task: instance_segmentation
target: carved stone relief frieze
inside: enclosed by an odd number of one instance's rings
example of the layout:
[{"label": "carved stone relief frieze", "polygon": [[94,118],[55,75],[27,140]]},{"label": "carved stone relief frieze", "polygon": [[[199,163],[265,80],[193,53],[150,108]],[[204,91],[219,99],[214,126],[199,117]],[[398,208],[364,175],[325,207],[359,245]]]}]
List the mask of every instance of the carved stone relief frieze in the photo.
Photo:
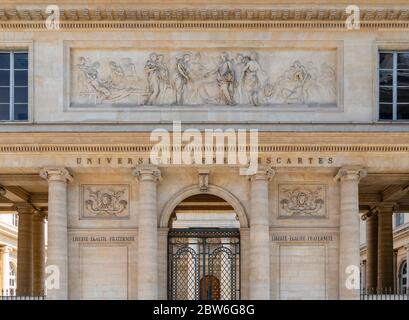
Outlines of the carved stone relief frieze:
[{"label": "carved stone relief frieze", "polygon": [[326,217],[326,205],[327,201],[326,196],[326,185],[306,184],[295,185],[287,184],[279,185],[279,217],[293,218],[298,217]]},{"label": "carved stone relief frieze", "polygon": [[185,51],[151,50],[122,50],[104,49],[96,51],[92,49],[74,49],[71,53],[71,87],[70,98],[71,106],[120,106],[135,107],[147,105],[190,106],[208,105],[223,106],[242,106],[307,105],[337,105],[337,96],[336,50],[258,50],[254,49],[217,51],[213,50],[201,51],[193,50]]},{"label": "carved stone relief frieze", "polygon": [[124,218],[129,217],[129,185],[81,185],[81,196],[82,200],[81,203],[82,207],[81,214],[81,218]]}]

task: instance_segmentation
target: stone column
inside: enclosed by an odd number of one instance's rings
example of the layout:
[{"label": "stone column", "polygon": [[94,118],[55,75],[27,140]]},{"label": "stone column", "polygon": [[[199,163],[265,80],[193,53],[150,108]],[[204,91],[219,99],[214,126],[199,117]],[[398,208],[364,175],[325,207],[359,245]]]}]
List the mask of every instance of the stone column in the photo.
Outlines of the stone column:
[{"label": "stone column", "polygon": [[54,281],[47,289],[47,299],[56,300],[63,300],[68,299],[68,262],[67,231],[67,182],[72,181],[72,177],[67,169],[58,167],[41,169],[40,176],[47,180],[49,185],[48,198],[48,234],[47,257],[47,270],[50,274],[46,275],[52,278],[56,278],[60,281]]},{"label": "stone column", "polygon": [[167,300],[167,287],[168,273],[167,269],[168,253],[167,254],[168,248],[168,236],[169,228],[159,228],[158,233],[158,270],[159,268],[158,275],[158,296],[159,300]]},{"label": "stone column", "polygon": [[32,286],[33,258],[32,233],[33,235],[32,224],[32,220],[33,208],[31,204],[25,203],[17,203],[16,206],[18,212],[19,220],[18,226],[17,257],[17,296],[32,296]]},{"label": "stone column", "polygon": [[378,266],[377,289],[381,292],[389,292],[393,290],[393,285],[394,281],[393,276],[393,239],[392,220],[393,210],[394,204],[382,204],[378,209]]},{"label": "stone column", "polygon": [[[340,181],[340,239],[339,248],[340,252],[339,259],[339,298],[344,300],[353,299],[359,299],[360,294],[359,290],[360,284],[359,276],[360,256],[360,249],[359,196],[359,191],[358,187],[360,179],[366,175],[366,170],[359,168],[354,168],[341,168],[335,178]],[[355,276],[354,282],[350,279]]]},{"label": "stone column", "polygon": [[249,279],[250,291],[250,299],[255,300],[266,300],[270,299],[270,248],[269,225],[269,182],[275,172],[270,168],[261,169],[254,175],[250,177],[251,185],[251,203],[250,226],[250,275]]},{"label": "stone column", "polygon": [[2,263],[2,295],[8,295],[10,294],[9,289],[10,289],[9,284],[10,264],[10,255],[11,249],[12,248],[5,246],[1,248],[0,247],[0,252]]},{"label": "stone column", "polygon": [[366,275],[366,289],[368,293],[375,293],[377,286],[377,267],[378,245],[378,217],[376,213],[371,213],[371,216],[366,219],[367,241],[367,252]]},{"label": "stone column", "polygon": [[33,296],[43,296],[45,293],[45,213],[41,211],[35,210],[33,217]]},{"label": "stone column", "polygon": [[143,300],[154,300],[158,299],[158,226],[157,199],[157,183],[161,176],[158,168],[148,166],[137,168],[133,171],[133,175],[137,177],[139,181],[139,200],[138,223],[138,273],[137,277],[138,281],[138,299]]}]

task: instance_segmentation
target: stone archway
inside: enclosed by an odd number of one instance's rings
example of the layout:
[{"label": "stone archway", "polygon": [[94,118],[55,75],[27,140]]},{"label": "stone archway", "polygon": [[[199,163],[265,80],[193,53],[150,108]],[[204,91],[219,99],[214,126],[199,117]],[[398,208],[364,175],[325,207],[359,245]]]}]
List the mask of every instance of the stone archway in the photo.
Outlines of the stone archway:
[{"label": "stone archway", "polygon": [[244,207],[238,199],[232,194],[228,191],[221,187],[214,185],[209,185],[208,191],[204,192],[200,190],[199,186],[191,186],[183,189],[178,192],[167,202],[162,211],[160,215],[159,226],[161,228],[168,228],[170,219],[177,205],[187,198],[199,194],[210,194],[219,197],[224,200],[231,205],[234,209],[236,213],[240,223],[240,228],[249,228],[248,220],[246,211]]},{"label": "stone archway", "polygon": [[[185,266],[182,257],[174,243],[187,240],[186,245],[201,253],[200,256],[194,255],[196,262],[192,261],[192,265],[200,265],[198,279],[212,275],[218,276],[221,280],[220,299],[240,299],[241,260],[240,255],[241,232],[245,233],[245,240],[247,240],[249,224],[246,211],[243,205],[233,194],[221,187],[214,185],[209,185],[206,192],[200,190],[199,186],[194,185],[185,188],[175,193],[162,209],[158,222],[160,230],[160,256],[161,274],[167,274],[167,279],[162,278],[159,290],[161,298],[175,299],[173,294],[175,279],[174,267],[183,269]],[[235,213],[236,221],[233,226],[225,227],[222,222],[219,227],[208,229],[202,225],[197,229],[188,222],[187,230],[180,229],[180,224],[175,228],[175,222],[172,220],[176,213],[183,214],[180,210],[180,204],[186,201],[190,204],[191,198],[195,198],[205,196],[205,201],[210,201],[211,197],[217,198],[229,205],[231,211]],[[191,293],[178,295],[176,299],[194,299],[203,296],[203,292],[199,291],[193,297]],[[201,288],[199,281],[195,284],[182,283],[183,288],[188,287]],[[208,261],[209,266],[204,267],[207,271],[202,272],[203,261]],[[206,238],[212,239],[217,242],[208,245]],[[203,250],[202,245],[197,245],[203,241],[203,245],[210,251]],[[202,221],[215,221],[216,225],[221,221],[211,219]],[[235,280],[227,281],[227,276]],[[215,291],[213,290],[205,290],[206,293]],[[188,231],[188,236],[182,232]],[[219,261],[213,264],[209,261]],[[176,255],[169,255],[170,251]],[[190,288],[183,291],[190,292]],[[190,275],[193,280],[196,276]],[[188,278],[185,274],[184,280]],[[202,259],[202,255],[207,256]],[[179,262],[175,263],[177,258]],[[231,270],[226,272],[222,270]],[[183,219],[179,221],[187,221]]]}]

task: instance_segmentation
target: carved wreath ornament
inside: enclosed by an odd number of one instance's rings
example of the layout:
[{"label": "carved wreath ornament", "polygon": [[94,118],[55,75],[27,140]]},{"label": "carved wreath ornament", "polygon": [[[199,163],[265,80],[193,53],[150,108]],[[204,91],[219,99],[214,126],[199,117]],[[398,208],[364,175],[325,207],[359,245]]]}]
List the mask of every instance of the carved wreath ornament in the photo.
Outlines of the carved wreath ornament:
[{"label": "carved wreath ornament", "polygon": [[297,187],[293,189],[283,189],[282,191],[286,197],[280,201],[281,209],[285,212],[287,216],[314,216],[321,215],[320,211],[324,206],[325,203],[322,194],[323,188],[321,187],[312,188],[302,187]]},{"label": "carved wreath ornament", "polygon": [[122,199],[125,193],[125,190],[121,190],[117,191],[113,190],[104,191],[98,190],[94,191],[90,188],[87,188],[89,198],[85,202],[85,208],[95,215],[98,216],[108,215],[111,216],[116,216],[122,213],[127,208],[128,202]]}]

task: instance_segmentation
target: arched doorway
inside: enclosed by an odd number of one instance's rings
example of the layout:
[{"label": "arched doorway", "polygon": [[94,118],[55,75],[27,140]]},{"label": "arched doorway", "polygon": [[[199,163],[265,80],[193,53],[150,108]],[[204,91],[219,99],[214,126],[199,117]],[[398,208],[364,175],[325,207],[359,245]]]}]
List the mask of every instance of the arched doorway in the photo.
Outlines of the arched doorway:
[{"label": "arched doorway", "polygon": [[218,196],[206,193],[189,196],[176,205],[169,220],[168,249],[168,299],[173,300],[233,300],[240,299],[240,222],[235,209],[226,201]]},{"label": "arched doorway", "polygon": [[404,261],[401,265],[399,269],[400,290],[401,292],[401,293],[405,294],[409,292],[408,289],[408,267],[407,269],[408,264],[407,261]]}]

